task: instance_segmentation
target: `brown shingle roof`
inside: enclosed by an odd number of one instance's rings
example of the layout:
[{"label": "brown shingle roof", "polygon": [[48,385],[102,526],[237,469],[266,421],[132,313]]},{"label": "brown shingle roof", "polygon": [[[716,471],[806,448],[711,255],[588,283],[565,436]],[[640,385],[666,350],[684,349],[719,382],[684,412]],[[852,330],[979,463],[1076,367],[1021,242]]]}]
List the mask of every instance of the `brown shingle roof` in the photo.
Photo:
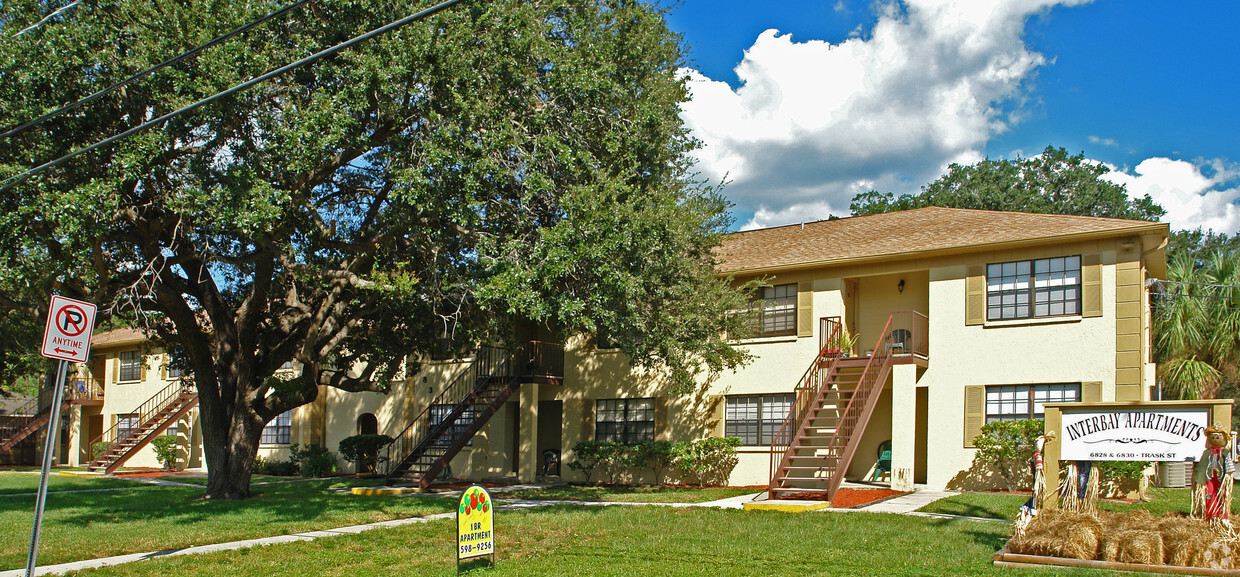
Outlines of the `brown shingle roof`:
[{"label": "brown shingle roof", "polygon": [[92,348],[139,343],[149,339],[142,331],[131,328],[120,328],[109,331],[93,335],[91,339],[91,344]]},{"label": "brown shingle roof", "polygon": [[835,264],[863,260],[884,260],[947,251],[987,250],[1010,244],[1042,241],[1047,242],[1144,234],[1168,234],[1168,224],[1133,220],[1065,215],[1039,214],[931,207],[906,211],[846,218],[735,233],[727,236],[719,248],[723,272],[762,271]]}]

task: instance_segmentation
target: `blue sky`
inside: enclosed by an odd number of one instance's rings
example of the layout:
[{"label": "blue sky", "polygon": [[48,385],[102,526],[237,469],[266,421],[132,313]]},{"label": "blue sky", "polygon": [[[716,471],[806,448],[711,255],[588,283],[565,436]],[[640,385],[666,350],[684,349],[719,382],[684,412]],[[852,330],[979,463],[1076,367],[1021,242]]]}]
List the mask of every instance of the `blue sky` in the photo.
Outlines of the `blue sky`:
[{"label": "blue sky", "polygon": [[689,50],[692,97],[682,116],[706,146],[698,157],[703,176],[727,180],[738,228],[770,226],[848,214],[848,200],[866,190],[913,192],[942,173],[948,163],[1038,154],[1046,145],[1061,146],[1111,167],[1110,179],[1125,184],[1132,195],[1149,193],[1170,212],[1165,219],[1176,229],[1202,227],[1233,234],[1240,230],[1240,113],[1235,110],[1240,87],[1240,2],[1215,0],[1181,3],[1147,0],[1010,0],[1000,3],[957,0],[855,0],[803,1],[685,0],[668,13],[670,27],[683,35]]}]

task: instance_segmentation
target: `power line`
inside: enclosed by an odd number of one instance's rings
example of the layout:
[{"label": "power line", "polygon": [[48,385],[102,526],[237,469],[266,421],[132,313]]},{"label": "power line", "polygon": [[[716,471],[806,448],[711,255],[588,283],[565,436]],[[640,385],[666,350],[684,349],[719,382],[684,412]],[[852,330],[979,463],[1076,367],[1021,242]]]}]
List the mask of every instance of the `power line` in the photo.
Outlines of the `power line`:
[{"label": "power line", "polygon": [[[236,36],[244,33],[268,21],[281,16],[313,0],[298,0],[298,1],[270,14],[181,54],[109,86],[77,101],[8,130],[0,134],[0,138],[7,138],[45,121],[98,99],[107,94],[152,74],[157,71],[180,62]],[[75,1],[74,3],[61,8],[58,12],[79,3]],[[24,30],[13,36],[21,34]],[[54,13],[43,20],[56,14]]]},{"label": "power line", "polygon": [[81,0],[76,0],[54,11],[35,23],[10,36],[10,39],[15,38],[39,26],[60,13],[79,4]]},{"label": "power line", "polygon": [[77,150],[47,163],[0,181],[0,192],[4,192],[32,176],[64,163],[73,158],[165,122],[170,119],[230,95],[244,91],[264,81],[304,65],[334,54],[368,40],[444,10],[465,0],[448,0],[437,5],[361,35],[321,51],[226,90],[144,123],[107,139]]}]

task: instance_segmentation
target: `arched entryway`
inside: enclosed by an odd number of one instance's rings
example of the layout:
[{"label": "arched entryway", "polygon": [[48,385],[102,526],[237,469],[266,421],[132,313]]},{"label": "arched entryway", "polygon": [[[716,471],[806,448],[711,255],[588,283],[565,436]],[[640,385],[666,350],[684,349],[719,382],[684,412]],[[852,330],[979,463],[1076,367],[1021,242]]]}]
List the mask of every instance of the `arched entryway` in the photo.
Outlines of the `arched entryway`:
[{"label": "arched entryway", "polygon": [[378,434],[378,426],[377,419],[373,413],[365,413],[358,417],[357,422],[357,434],[370,435]]}]

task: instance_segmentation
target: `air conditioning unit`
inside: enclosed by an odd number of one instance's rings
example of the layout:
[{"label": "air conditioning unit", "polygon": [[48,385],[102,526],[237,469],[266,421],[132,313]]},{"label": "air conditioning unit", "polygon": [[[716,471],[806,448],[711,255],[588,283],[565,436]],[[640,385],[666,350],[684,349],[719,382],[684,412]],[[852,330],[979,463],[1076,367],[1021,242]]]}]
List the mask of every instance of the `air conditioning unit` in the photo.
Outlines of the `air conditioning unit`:
[{"label": "air conditioning unit", "polygon": [[1166,488],[1173,488],[1186,487],[1190,485],[1192,481],[1193,469],[1195,463],[1191,461],[1183,462],[1161,462],[1157,464],[1157,482],[1158,486]]}]

